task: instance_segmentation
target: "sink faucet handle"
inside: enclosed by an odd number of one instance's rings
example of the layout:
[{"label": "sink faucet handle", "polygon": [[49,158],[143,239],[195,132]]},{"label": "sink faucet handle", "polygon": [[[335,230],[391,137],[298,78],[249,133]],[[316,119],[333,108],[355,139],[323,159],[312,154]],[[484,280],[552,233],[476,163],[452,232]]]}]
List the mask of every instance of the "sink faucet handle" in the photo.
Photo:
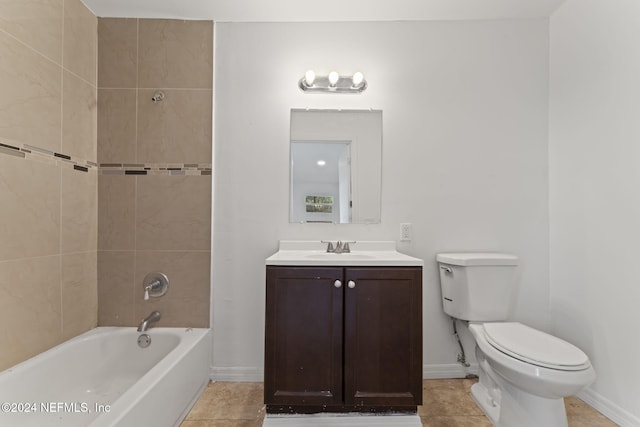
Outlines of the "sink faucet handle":
[{"label": "sink faucet handle", "polygon": [[355,241],[348,241],[343,243],[342,251],[346,253],[350,253],[350,244],[354,244],[358,242]]},{"label": "sink faucet handle", "polygon": [[331,252],[335,252],[335,250],[332,242],[331,241],[327,241],[321,240],[321,243],[327,243],[327,247],[326,252],[333,253]]}]

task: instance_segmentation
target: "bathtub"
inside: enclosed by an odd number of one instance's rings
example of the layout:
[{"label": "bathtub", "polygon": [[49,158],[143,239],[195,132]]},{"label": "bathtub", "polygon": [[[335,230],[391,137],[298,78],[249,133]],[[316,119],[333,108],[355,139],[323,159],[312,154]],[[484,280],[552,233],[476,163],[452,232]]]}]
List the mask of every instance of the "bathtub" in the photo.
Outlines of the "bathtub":
[{"label": "bathtub", "polygon": [[137,341],[140,335],[135,328],[121,327],[98,327],[0,373],[0,426],[122,427],[165,427],[178,426],[209,382],[210,349],[211,343],[209,329],[183,328],[152,328],[146,333],[152,338],[148,348],[139,348]]}]

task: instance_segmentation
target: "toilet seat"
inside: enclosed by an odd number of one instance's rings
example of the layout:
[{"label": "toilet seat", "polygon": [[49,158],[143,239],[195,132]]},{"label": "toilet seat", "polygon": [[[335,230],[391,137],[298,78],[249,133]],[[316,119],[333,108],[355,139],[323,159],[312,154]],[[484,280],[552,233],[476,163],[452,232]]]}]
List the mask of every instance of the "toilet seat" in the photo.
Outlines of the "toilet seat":
[{"label": "toilet seat", "polygon": [[587,369],[590,365],[588,357],[577,347],[561,339],[517,322],[495,322],[483,324],[484,334],[489,344],[498,350],[521,361],[534,365],[558,370],[573,371]]}]

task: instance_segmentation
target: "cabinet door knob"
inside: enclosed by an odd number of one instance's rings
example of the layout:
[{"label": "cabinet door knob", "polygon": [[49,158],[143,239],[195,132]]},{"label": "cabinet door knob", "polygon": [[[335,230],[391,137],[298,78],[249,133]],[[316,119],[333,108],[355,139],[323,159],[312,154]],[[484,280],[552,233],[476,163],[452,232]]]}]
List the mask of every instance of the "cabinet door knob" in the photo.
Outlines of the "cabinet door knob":
[{"label": "cabinet door knob", "polygon": [[334,285],[336,288],[340,288],[342,286],[342,282],[339,280],[335,280]]},{"label": "cabinet door knob", "polygon": [[351,289],[355,288],[356,285],[354,281],[350,280],[349,282],[348,280],[348,287]]}]

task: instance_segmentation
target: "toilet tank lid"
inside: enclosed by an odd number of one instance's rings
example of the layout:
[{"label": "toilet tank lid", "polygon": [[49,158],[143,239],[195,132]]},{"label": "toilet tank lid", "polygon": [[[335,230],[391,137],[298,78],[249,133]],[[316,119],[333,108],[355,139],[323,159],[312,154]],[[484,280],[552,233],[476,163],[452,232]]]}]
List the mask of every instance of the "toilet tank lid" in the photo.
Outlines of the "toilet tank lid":
[{"label": "toilet tank lid", "polygon": [[518,257],[511,254],[484,252],[469,252],[465,253],[443,253],[437,254],[437,262],[461,266],[513,266],[518,265]]}]

